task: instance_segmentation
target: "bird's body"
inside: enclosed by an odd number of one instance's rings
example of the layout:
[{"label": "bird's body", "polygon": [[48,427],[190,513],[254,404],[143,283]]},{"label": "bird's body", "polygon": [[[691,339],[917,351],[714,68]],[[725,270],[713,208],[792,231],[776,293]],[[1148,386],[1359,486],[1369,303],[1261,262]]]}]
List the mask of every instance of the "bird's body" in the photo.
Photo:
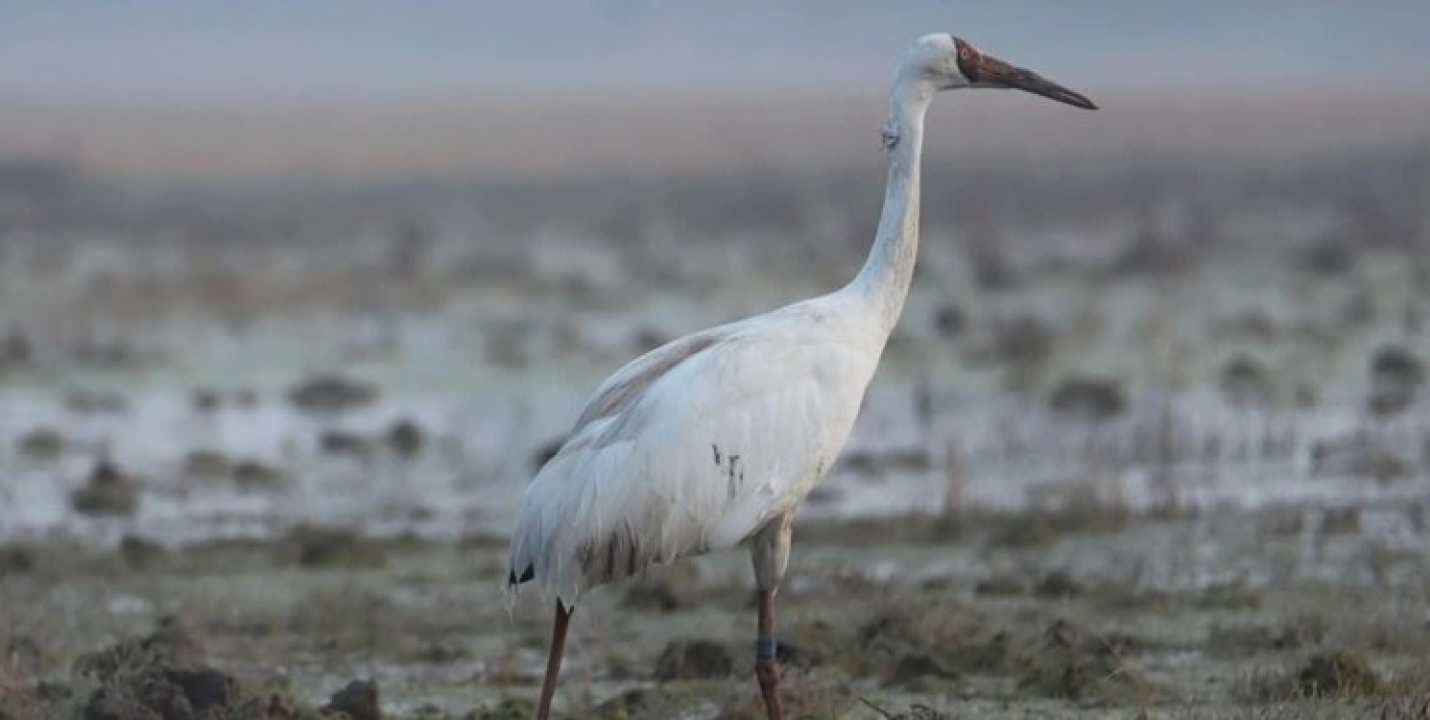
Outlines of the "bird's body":
[{"label": "bird's body", "polygon": [[563,446],[543,467],[525,492],[512,537],[507,582],[512,589],[530,581],[557,599],[556,620],[538,717],[547,717],[571,611],[586,588],[628,577],[652,565],[747,544],[751,551],[758,594],[757,675],[771,719],[781,717],[773,635],[773,598],[787,567],[793,516],[801,501],[829,471],[854,426],[863,397],[907,297],[918,247],[920,167],[925,112],[938,89],[1014,86],[1089,109],[1088,99],[983,54],[948,34],[921,37],[899,71],[883,136],[889,158],[888,185],[874,244],[859,275],[838,291],[760,315],[685,336],[634,360],[605,381],[589,401]]},{"label": "bird's body", "polygon": [[523,502],[512,543],[511,570],[518,580],[529,571],[540,588],[571,606],[591,586],[622,579],[656,563],[736,547],[773,520],[792,512],[832,465],[851,429],[884,343],[854,292],[839,292],[678,339],[631,362],[605,382],[590,401],[566,443],[533,480]]}]

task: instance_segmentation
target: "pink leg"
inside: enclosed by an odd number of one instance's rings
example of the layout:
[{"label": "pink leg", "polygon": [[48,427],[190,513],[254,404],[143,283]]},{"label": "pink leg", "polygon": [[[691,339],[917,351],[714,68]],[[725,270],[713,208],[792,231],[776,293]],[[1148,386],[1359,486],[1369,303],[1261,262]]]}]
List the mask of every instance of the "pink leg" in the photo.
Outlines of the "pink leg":
[{"label": "pink leg", "polygon": [[569,619],[572,612],[563,608],[559,599],[556,604],[556,609],[551,644],[548,656],[548,662],[537,711],[537,720],[548,720],[551,706],[560,669]]},{"label": "pink leg", "polygon": [[756,642],[756,674],[767,711],[769,720],[782,720],[782,707],[778,692],[780,676],[779,668],[776,658],[776,645],[774,637],[774,591],[760,590],[758,594],[758,638]]}]

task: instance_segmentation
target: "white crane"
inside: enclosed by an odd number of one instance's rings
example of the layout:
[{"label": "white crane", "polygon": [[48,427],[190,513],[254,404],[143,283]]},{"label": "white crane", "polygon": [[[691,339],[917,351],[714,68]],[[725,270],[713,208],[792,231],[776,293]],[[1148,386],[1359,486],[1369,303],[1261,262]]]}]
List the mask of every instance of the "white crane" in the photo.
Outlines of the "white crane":
[{"label": "white crane", "polygon": [[530,581],[556,600],[554,626],[537,717],[547,720],[562,658],[569,618],[582,592],[675,559],[749,545],[758,593],[757,678],[770,720],[781,719],[774,635],[774,596],[787,567],[794,513],[808,492],[826,475],[845,443],[888,338],[902,310],[910,286],[918,241],[920,166],[925,114],[936,91],[964,88],[1017,88],[1081,108],[1097,109],[1086,97],[983,53],[964,40],[942,33],[924,36],[915,43],[898,71],[883,139],[888,157],[888,185],[873,247],[857,277],[835,292],[677,339],[634,360],[604,382],[581,413],[565,443],[528,485],[510,544],[508,590]]}]

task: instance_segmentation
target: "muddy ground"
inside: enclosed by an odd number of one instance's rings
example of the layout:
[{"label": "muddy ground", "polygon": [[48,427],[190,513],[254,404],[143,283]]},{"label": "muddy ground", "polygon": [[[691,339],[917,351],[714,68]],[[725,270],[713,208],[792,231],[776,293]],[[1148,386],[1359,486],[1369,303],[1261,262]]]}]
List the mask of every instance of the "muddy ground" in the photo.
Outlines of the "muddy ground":
[{"label": "muddy ground", "polygon": [[[800,526],[786,586],[779,597],[779,635],[786,644],[785,699],[795,718],[960,717],[1424,717],[1430,704],[1430,574],[1423,534],[1425,505],[1302,510],[1185,517],[1134,517],[1115,511],[1070,511],[1057,515],[957,517]],[[5,718],[308,717],[345,710],[350,717],[527,718],[541,678],[549,608],[531,596],[509,611],[499,589],[505,546],[491,537],[440,544],[412,539],[372,540],[340,529],[301,527],[273,541],[216,541],[168,552],[134,535],[112,553],[62,545],[10,546],[0,552],[0,707]],[[597,591],[580,607],[557,701],[564,718],[760,718],[750,647],[754,623],[748,562],[739,552],[653,571],[645,579]],[[1396,542],[1383,529],[1402,527]]]},{"label": "muddy ground", "polygon": [[[667,339],[838,287],[862,262],[879,207],[882,167],[835,171],[555,183],[486,182],[364,188],[144,189],[82,177],[0,193],[0,720],[375,717],[528,718],[541,677],[551,606],[532,596],[510,608],[502,594],[504,535],[519,494],[604,375]],[[930,158],[919,276],[842,461],[805,505],[777,621],[787,658],[784,690],[792,719],[1430,717],[1430,376],[1424,351],[1430,331],[1430,153],[1396,145],[1377,155],[1309,158],[1277,168],[1109,166],[1065,172],[978,172]],[[694,561],[589,595],[577,612],[557,708],[565,718],[757,718],[750,562],[736,553]]]}]

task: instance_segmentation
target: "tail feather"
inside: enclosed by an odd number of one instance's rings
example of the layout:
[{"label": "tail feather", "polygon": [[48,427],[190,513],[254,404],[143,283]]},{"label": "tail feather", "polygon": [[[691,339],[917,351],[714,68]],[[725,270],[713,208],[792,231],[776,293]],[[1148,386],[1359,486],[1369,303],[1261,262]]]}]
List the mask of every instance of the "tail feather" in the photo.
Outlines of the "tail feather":
[{"label": "tail feather", "polygon": [[510,571],[508,584],[513,587],[531,581],[534,577],[534,564],[527,564],[519,579],[514,569]]}]

